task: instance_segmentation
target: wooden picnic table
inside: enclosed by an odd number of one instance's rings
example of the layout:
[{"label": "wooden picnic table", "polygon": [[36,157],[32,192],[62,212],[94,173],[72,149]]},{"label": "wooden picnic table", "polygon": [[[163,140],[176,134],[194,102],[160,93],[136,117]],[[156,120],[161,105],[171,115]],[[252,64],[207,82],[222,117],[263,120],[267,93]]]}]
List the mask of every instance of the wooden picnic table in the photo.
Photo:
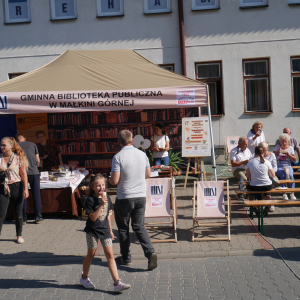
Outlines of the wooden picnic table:
[{"label": "wooden picnic table", "polygon": [[[244,205],[248,207],[250,207],[250,216],[252,220],[253,218],[253,211],[254,207],[258,207],[260,212],[257,217],[258,217],[258,231],[262,234],[264,234],[263,218],[264,216],[263,210],[263,206],[272,206],[272,205],[276,206],[299,205],[300,205],[300,200],[244,200]],[[258,191],[251,191],[246,189],[242,190],[236,190],[237,195],[246,194],[249,196],[254,196],[254,194],[262,194],[264,193],[279,194],[295,192],[300,192],[300,188],[290,188],[282,189],[274,188],[272,189],[264,192]],[[280,180],[280,183],[287,183],[294,182],[297,180]],[[286,182],[283,181],[288,181]]]}]

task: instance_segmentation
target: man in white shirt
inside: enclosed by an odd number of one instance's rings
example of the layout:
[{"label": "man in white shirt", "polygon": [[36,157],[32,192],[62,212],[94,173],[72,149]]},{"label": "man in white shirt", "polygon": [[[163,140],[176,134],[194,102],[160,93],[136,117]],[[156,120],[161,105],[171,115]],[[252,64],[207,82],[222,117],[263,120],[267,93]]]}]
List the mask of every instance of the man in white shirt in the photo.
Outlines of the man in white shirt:
[{"label": "man in white shirt", "polygon": [[245,137],[240,137],[238,141],[238,146],[232,149],[230,155],[232,170],[234,177],[240,180],[241,176],[245,180],[247,180],[246,173],[247,165],[252,156],[251,152],[248,148],[248,139]]},{"label": "man in white shirt", "polygon": [[149,161],[146,154],[132,145],[133,140],[131,132],[127,130],[123,130],[117,135],[122,148],[113,158],[112,165],[112,172],[109,181],[112,185],[118,185],[117,196],[114,208],[116,224],[117,224],[119,236],[121,257],[116,258],[117,264],[127,265],[131,264],[130,244],[129,225],[131,219],[132,228],[136,235],[143,249],[145,257],[148,258],[148,270],[154,270],[157,266],[157,256],[155,252],[150,238],[144,224],[144,219],[146,203],[146,178],[151,177],[151,173]]}]

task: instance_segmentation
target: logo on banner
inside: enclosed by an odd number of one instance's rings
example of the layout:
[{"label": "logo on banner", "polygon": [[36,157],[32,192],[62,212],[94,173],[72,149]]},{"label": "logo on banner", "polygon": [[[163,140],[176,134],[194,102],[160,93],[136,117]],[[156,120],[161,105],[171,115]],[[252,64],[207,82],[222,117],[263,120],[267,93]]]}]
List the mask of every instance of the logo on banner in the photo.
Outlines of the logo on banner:
[{"label": "logo on banner", "polygon": [[205,207],[209,208],[213,208],[217,207],[217,198],[216,198],[218,194],[217,193],[217,187],[204,187],[203,190],[204,197],[211,197],[209,198],[205,198],[204,205]]},{"label": "logo on banner", "polygon": [[195,105],[195,90],[193,89],[189,90],[177,90],[177,105]]},{"label": "logo on banner", "polygon": [[164,186],[162,185],[151,185],[150,188],[150,195],[163,195],[164,193]]},{"label": "logo on banner", "polygon": [[8,96],[6,95],[0,95],[0,109],[4,110],[8,110],[9,106],[8,103],[9,105],[8,100]]},{"label": "logo on banner", "polygon": [[217,196],[217,187],[205,187],[203,188],[204,196],[209,197],[209,196],[213,197]]}]

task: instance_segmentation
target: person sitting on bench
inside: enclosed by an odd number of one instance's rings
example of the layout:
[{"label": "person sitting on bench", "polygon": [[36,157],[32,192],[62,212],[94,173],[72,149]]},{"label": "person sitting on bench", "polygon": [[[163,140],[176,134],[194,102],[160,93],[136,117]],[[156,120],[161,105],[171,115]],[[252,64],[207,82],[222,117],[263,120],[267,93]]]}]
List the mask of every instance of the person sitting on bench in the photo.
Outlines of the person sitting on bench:
[{"label": "person sitting on bench", "polygon": [[[293,173],[294,175],[293,170],[291,166],[291,162],[294,161],[294,163],[297,159],[295,154],[294,149],[290,144],[290,137],[289,135],[284,133],[279,136],[280,146],[278,145],[274,148],[274,152],[277,158],[277,163],[278,169],[276,173],[276,174],[280,179],[285,180],[287,176],[288,173],[290,178],[292,181],[294,178]],[[290,198],[290,200],[296,200],[294,193],[291,193]],[[287,185],[290,187],[288,188],[295,188],[295,183],[291,183]],[[283,200],[288,200],[288,196],[285,192],[283,195]],[[283,183],[282,187],[286,186]]]},{"label": "person sitting on bench", "polygon": [[[259,146],[256,146],[254,152],[254,159],[250,160],[247,166],[246,174],[250,181],[250,183],[247,187],[248,190],[253,191],[258,191],[265,192],[270,190],[273,188],[271,178],[270,180],[269,176],[273,178],[275,176],[275,172],[272,167],[271,163],[267,160],[264,159],[263,147]],[[271,195],[265,193],[264,200],[271,200]],[[266,216],[270,207],[266,206],[264,211]],[[257,210],[256,213],[260,213]]]},{"label": "person sitting on bench", "polygon": [[[287,127],[283,129],[283,133],[285,133],[289,135],[290,137],[290,146],[293,147],[295,153],[297,153],[299,158],[300,158],[300,149],[298,141],[293,137],[291,137],[291,132],[290,128]],[[296,160],[296,162],[291,161],[291,166],[300,166],[300,162]],[[277,146],[280,146],[280,142],[278,138],[275,144],[275,148]]]},{"label": "person sitting on bench", "polygon": [[[232,149],[230,153],[230,157],[232,169],[232,172],[235,178],[239,180],[243,179],[245,181],[247,180],[246,173],[247,165],[249,160],[251,159],[252,155],[249,149],[248,148],[248,139],[245,137],[240,137],[238,141],[238,146]],[[243,199],[243,195],[242,195],[238,198]]]}]

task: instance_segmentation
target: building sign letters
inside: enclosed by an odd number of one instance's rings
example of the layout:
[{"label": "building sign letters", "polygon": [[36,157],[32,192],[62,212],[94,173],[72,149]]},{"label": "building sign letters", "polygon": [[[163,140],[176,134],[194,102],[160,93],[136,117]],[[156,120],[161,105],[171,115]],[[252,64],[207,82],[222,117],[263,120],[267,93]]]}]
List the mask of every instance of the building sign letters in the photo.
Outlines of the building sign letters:
[{"label": "building sign letters", "polygon": [[171,0],[144,0],[144,12],[145,14],[158,13],[162,13],[171,12]]},{"label": "building sign letters", "polygon": [[76,0],[51,0],[51,6],[52,20],[67,19],[72,19],[77,18],[77,9]]},{"label": "building sign letters", "polygon": [[98,17],[113,16],[120,16],[124,15],[124,7],[123,0],[97,0],[97,15]]},{"label": "building sign letters", "polygon": [[30,10],[30,0],[6,0],[4,1],[5,9],[5,22],[8,23],[12,23],[29,22],[31,21]]}]

